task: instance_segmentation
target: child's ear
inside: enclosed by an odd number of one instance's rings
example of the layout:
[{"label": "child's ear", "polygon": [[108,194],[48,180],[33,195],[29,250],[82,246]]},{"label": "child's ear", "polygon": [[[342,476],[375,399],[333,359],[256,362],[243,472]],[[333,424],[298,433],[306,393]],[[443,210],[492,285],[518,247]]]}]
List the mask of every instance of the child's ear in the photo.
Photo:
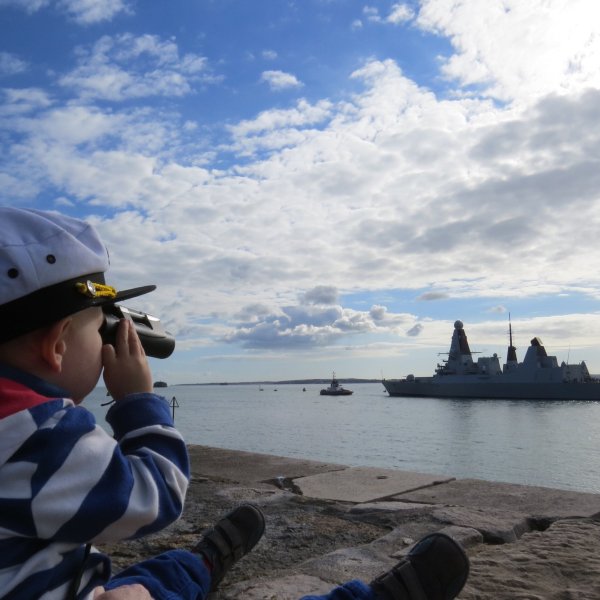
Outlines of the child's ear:
[{"label": "child's ear", "polygon": [[53,372],[61,373],[62,362],[67,346],[65,339],[67,330],[71,325],[72,319],[69,316],[55,323],[44,332],[41,342],[41,354],[43,359]]}]

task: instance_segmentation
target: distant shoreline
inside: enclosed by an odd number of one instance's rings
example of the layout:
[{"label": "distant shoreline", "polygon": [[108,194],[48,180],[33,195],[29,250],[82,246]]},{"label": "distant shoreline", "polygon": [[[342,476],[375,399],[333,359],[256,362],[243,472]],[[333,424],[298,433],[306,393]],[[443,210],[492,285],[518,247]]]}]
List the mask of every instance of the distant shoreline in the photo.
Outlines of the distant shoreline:
[{"label": "distant shoreline", "polygon": [[[331,382],[331,378],[327,378],[325,379],[310,379],[288,380],[280,380],[276,381],[272,380],[252,381],[230,382],[193,383],[185,383],[173,384],[172,387],[179,386],[226,385],[291,385],[327,384]],[[342,378],[337,378],[340,383],[354,384],[359,383],[381,383],[381,379]]]},{"label": "distant shoreline", "polygon": [[[190,383],[167,384],[167,387],[198,386],[214,386],[257,385],[322,385],[331,383],[331,378],[325,378],[323,379],[310,379],[288,380],[280,380],[276,381],[272,380],[252,381],[226,382]],[[353,384],[376,383],[382,383],[381,379],[344,378],[343,378],[338,378],[339,383]],[[105,385],[98,385],[97,388],[105,390]],[[154,386],[158,389],[164,389],[164,386]]]}]

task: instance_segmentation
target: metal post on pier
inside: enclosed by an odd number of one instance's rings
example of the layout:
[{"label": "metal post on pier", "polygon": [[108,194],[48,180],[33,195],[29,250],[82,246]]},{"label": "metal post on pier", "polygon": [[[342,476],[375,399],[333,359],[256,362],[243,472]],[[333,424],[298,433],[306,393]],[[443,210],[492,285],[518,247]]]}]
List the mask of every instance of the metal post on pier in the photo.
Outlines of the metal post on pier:
[{"label": "metal post on pier", "polygon": [[169,403],[169,405],[172,409],[172,417],[174,423],[175,421],[175,408],[179,407],[178,401],[177,400],[175,396],[174,395]]}]

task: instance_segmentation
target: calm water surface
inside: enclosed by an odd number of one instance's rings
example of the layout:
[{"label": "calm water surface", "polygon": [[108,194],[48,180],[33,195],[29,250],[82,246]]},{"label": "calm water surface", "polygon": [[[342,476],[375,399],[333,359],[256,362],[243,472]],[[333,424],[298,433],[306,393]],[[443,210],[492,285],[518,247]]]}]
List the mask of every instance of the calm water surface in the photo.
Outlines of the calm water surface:
[{"label": "calm water surface", "polygon": [[[173,386],[157,390],[169,400],[176,397],[175,422],[188,443],[339,463],[354,466],[375,466],[466,478],[476,478],[600,493],[600,402],[572,401],[505,401],[390,398],[381,384],[355,384],[353,396],[339,397],[319,396],[320,385],[307,385],[304,393],[301,385],[263,385],[263,392],[257,385]],[[98,389],[84,402],[103,425],[107,408],[99,405],[107,400],[105,390]]]}]

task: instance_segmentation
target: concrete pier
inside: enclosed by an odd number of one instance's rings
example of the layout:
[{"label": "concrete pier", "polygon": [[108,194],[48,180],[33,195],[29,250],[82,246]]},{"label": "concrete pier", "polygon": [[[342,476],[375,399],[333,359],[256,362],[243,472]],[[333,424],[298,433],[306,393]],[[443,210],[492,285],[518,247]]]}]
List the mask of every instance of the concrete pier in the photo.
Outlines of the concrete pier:
[{"label": "concrete pier", "polygon": [[457,480],[449,474],[432,475],[386,469],[358,467],[191,445],[192,482],[182,520],[144,542],[131,542],[107,548],[116,558],[117,567],[170,547],[191,546],[203,528],[214,522],[223,512],[245,500],[258,504],[266,514],[267,532],[254,551],[236,565],[213,598],[228,600],[296,600],[306,594],[325,593],[335,585],[357,577],[367,581],[394,565],[418,539],[434,531],[445,531],[463,544],[471,561],[471,575],[460,599],[600,599],[600,495],[470,479]]}]

